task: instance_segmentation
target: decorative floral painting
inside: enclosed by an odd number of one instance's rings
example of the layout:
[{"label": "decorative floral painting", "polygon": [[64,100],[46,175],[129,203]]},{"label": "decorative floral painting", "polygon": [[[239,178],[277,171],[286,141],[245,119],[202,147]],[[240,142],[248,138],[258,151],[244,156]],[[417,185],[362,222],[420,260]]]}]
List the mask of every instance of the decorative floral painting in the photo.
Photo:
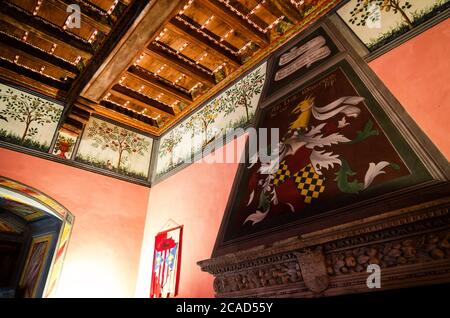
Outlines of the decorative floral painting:
[{"label": "decorative floral painting", "polygon": [[127,176],[143,179],[147,179],[150,162],[152,143],[151,138],[122,127],[113,124],[97,118],[92,117],[86,126],[75,158],[77,161],[89,164],[99,168],[106,169]]},{"label": "decorative floral painting", "polygon": [[182,226],[179,226],[172,229],[160,232],[156,235],[155,240],[152,275],[151,280],[151,298],[164,298],[173,297],[177,295],[179,279],[179,274],[181,255]]},{"label": "decorative floral painting", "polygon": [[160,176],[176,167],[211,143],[217,137],[224,136],[229,128],[237,128],[244,127],[250,123],[254,116],[264,84],[266,76],[266,63],[263,63],[219,95],[162,137],[160,141],[157,168],[157,175]]},{"label": "decorative floral painting", "polygon": [[77,136],[68,132],[61,130],[59,130],[57,138],[52,153],[58,157],[65,159],[70,159],[73,153],[74,148],[77,140]]},{"label": "decorative floral painting", "polygon": [[424,177],[426,173],[386,116],[380,113],[381,108],[347,62],[341,62],[290,96],[276,103],[271,107],[265,110],[258,127],[279,128],[280,141],[276,146],[268,144],[269,151],[274,157],[269,163],[254,162],[242,167],[243,175],[237,184],[238,188],[234,202],[229,210],[230,216],[225,232],[225,240],[229,240],[296,221],[316,217],[325,212],[401,188],[415,181],[413,174],[420,178]]},{"label": "decorative floral painting", "polygon": [[48,257],[48,252],[51,241],[53,236],[51,235],[42,236],[33,238],[31,243],[29,252],[26,260],[25,265],[19,285],[23,292],[22,296],[26,298],[30,298],[35,297],[38,286],[42,277],[42,273],[46,262]]},{"label": "decorative floral painting", "polygon": [[373,51],[381,47],[425,22],[429,20],[450,7],[450,0],[351,0],[336,12],[367,47],[369,51]]},{"label": "decorative floral painting", "polygon": [[0,140],[16,144],[46,152],[48,151],[53,137],[63,110],[63,106],[42,98],[23,92],[19,90],[0,83]]}]

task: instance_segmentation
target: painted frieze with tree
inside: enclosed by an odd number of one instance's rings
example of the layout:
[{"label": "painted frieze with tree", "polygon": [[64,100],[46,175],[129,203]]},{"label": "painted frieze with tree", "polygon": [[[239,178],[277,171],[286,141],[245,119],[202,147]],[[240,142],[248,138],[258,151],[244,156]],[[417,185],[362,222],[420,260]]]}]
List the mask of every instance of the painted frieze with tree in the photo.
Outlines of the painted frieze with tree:
[{"label": "painted frieze with tree", "polygon": [[264,86],[266,75],[266,62],[259,66],[245,75],[211,100],[207,102],[175,128],[162,136],[158,153],[157,174],[159,177],[189,159],[193,157],[216,139],[226,135],[229,129],[240,128],[247,126],[253,119]]},{"label": "painted frieze with tree", "polygon": [[87,125],[83,134],[75,160],[101,168],[110,170],[128,176],[145,179],[148,175],[152,142],[151,138],[130,130],[96,118],[92,118]]},{"label": "painted frieze with tree", "polygon": [[54,134],[63,110],[63,106],[46,99],[26,93],[6,85],[0,84],[0,139],[4,141],[46,152],[49,148]]}]

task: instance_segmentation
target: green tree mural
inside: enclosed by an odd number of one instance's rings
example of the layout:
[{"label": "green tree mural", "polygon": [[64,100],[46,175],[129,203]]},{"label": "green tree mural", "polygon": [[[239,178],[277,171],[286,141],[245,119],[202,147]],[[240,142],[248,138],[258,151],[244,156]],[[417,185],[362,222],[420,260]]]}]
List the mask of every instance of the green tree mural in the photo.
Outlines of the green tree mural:
[{"label": "green tree mural", "polygon": [[103,122],[100,124],[94,120],[88,128],[88,132],[87,136],[93,140],[92,146],[96,148],[101,147],[102,150],[109,149],[118,154],[117,170],[120,170],[121,166],[127,159],[122,156],[126,153],[129,155],[139,155],[143,156],[145,155],[144,151],[148,151],[150,144],[150,142],[144,139],[144,138],[133,132],[114,125],[108,125]]},{"label": "green tree mural", "polygon": [[160,156],[164,156],[168,155],[169,157],[169,166],[172,167],[173,165],[173,158],[172,153],[174,149],[181,141],[183,136],[181,132],[180,133],[179,128],[175,129],[174,129],[163,138],[165,138],[163,142],[161,143],[159,148]]},{"label": "green tree mural", "polygon": [[59,119],[62,112],[62,108],[49,101],[23,93],[15,94],[12,90],[7,89],[5,94],[0,94],[0,99],[5,106],[5,108],[0,111],[0,116],[2,120],[8,121],[11,119],[25,124],[25,128],[20,136],[20,143],[23,143],[26,139],[30,139],[38,133],[38,127],[33,127],[33,124],[44,126],[45,124],[56,123]]},{"label": "green tree mural", "polygon": [[352,24],[356,24],[358,26],[365,26],[367,19],[374,19],[377,17],[371,13],[371,6],[376,6],[382,11],[389,12],[391,11],[395,14],[399,13],[403,19],[410,29],[413,28],[412,22],[407,15],[405,10],[411,8],[412,5],[408,1],[394,0],[357,0],[353,9],[350,13],[352,18],[348,21]]},{"label": "green tree mural", "polygon": [[220,97],[219,97],[202,108],[202,110],[192,115],[185,125],[186,128],[191,131],[193,137],[198,133],[202,134],[202,148],[210,142],[208,132],[209,134],[210,127],[216,120],[220,113],[223,109],[224,104]]},{"label": "green tree mural", "polygon": [[261,74],[261,69],[256,70],[243,78],[229,89],[225,93],[225,95],[221,101],[226,115],[236,111],[240,107],[245,107],[247,122],[250,121],[250,117],[249,110],[255,106],[251,104],[251,101],[254,96],[261,93],[263,86],[265,78],[265,74]]}]

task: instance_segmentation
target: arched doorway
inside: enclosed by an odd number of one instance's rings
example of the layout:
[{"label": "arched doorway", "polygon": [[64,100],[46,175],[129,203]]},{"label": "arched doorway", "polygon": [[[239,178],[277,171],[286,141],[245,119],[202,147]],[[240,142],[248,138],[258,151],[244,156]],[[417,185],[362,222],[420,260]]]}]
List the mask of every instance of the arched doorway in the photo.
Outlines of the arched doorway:
[{"label": "arched doorway", "polygon": [[52,198],[37,190],[13,180],[0,176],[0,297],[21,297],[30,298],[54,296],[71,232],[74,220],[74,216],[65,208]]}]

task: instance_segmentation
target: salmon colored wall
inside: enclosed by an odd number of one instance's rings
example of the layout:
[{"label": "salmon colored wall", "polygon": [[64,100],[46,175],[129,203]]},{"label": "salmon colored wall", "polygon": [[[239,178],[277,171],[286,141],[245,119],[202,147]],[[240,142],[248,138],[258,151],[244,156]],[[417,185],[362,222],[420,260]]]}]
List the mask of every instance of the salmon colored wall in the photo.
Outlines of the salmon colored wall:
[{"label": "salmon colored wall", "polygon": [[370,66],[400,102],[406,110],[446,157],[450,159],[450,140],[449,136],[450,110],[450,33],[450,19],[446,20],[371,62]]},{"label": "salmon colored wall", "polygon": [[[166,223],[170,219],[183,226],[183,234],[179,293],[178,297],[213,297],[213,277],[206,273],[202,272],[196,263],[201,260],[210,258],[237,168],[239,164],[217,163],[210,164],[205,162],[192,164],[174,175],[152,187],[149,201],[149,205],[141,257],[141,261],[137,288],[136,293],[137,297],[149,297],[154,240],[155,236]],[[245,135],[240,137],[234,142],[228,144],[223,149],[216,152],[217,157],[226,152],[234,149],[239,156],[244,148],[245,140]],[[213,157],[209,156],[205,160],[209,160]]]},{"label": "salmon colored wall", "polygon": [[134,297],[140,253],[148,200],[150,189],[130,183],[16,152],[0,148],[0,174],[33,187],[47,194],[62,204],[75,215],[75,221],[65,260],[57,294],[56,297]]}]

